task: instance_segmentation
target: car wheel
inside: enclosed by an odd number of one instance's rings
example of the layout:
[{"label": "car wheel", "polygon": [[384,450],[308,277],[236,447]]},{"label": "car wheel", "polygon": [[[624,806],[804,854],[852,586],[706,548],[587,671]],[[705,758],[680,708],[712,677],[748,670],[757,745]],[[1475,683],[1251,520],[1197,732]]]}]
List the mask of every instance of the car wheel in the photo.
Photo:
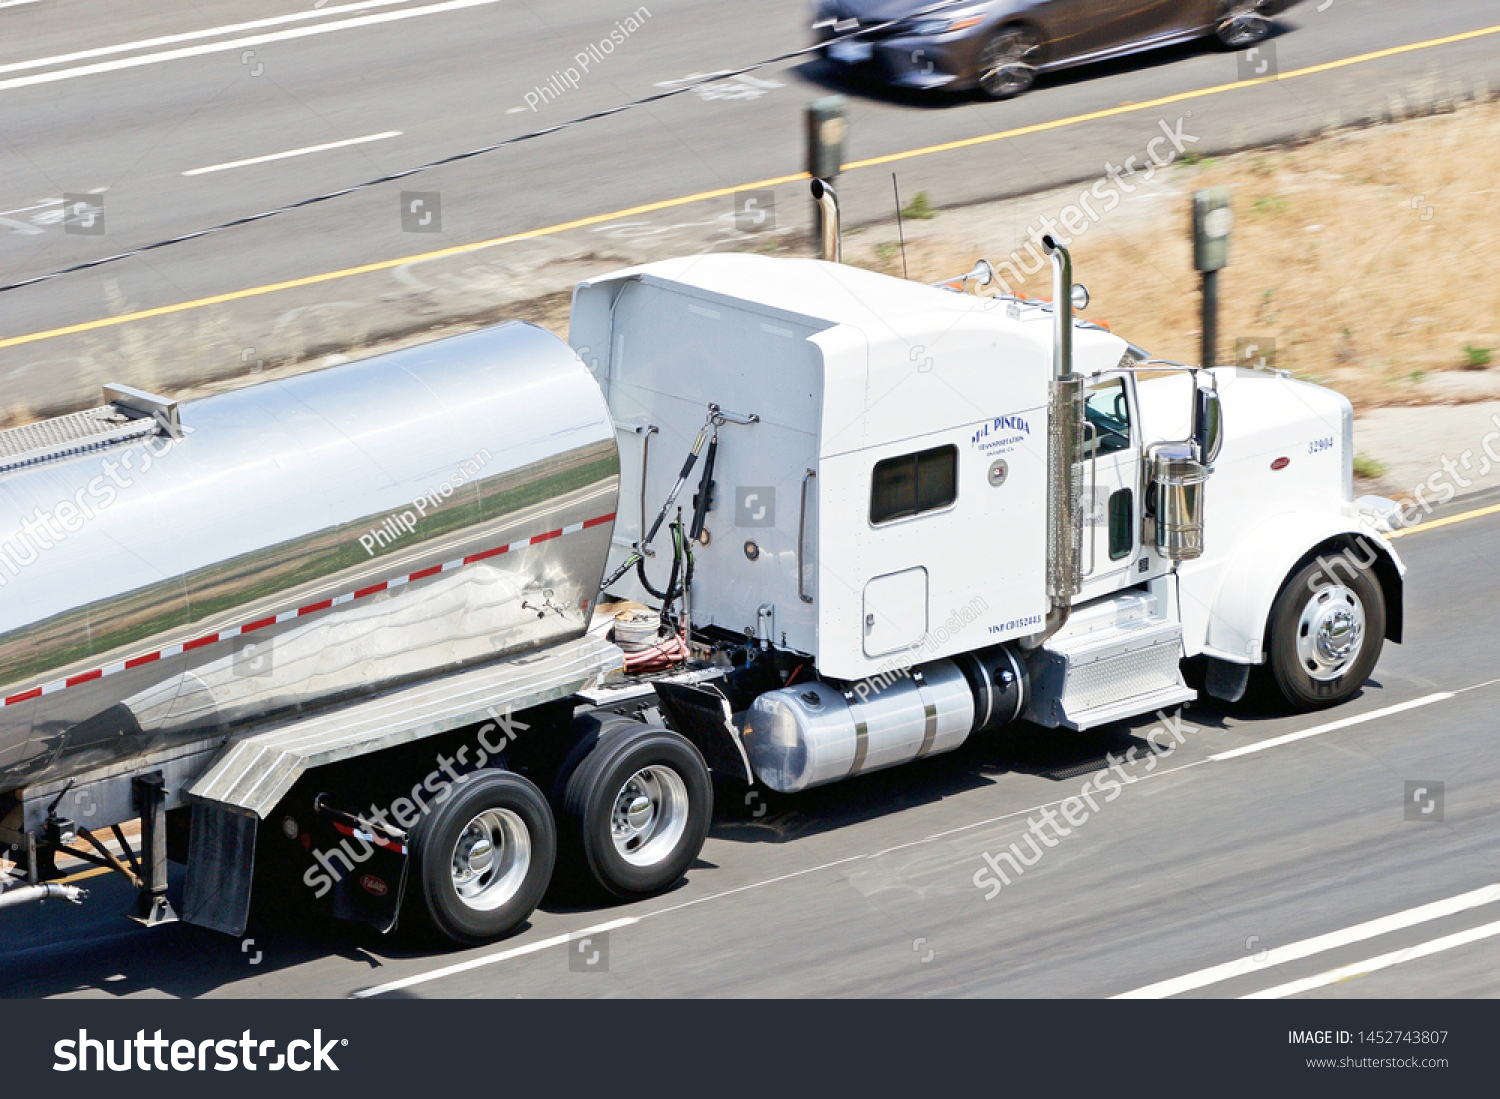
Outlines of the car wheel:
[{"label": "car wheel", "polygon": [[654,895],[678,881],[700,852],[711,824],[713,802],[712,781],[700,753],[686,738],[662,728],[637,724],[636,730],[610,730],[568,778],[562,800],[567,857],[576,860],[593,883],[611,895],[626,899]]},{"label": "car wheel", "polygon": [[1273,604],[1269,630],[1269,669],[1273,685],[1284,700],[1297,710],[1319,709],[1352,699],[1369,677],[1381,652],[1385,630],[1385,608],[1382,590],[1377,580],[1346,551],[1310,562],[1289,580]]},{"label": "car wheel", "polygon": [[417,897],[430,923],[442,936],[461,944],[484,943],[508,934],[526,920],[540,902],[550,880],[556,855],[556,833],[551,810],[541,792],[528,780],[510,772],[487,770],[469,774],[453,785],[448,798],[425,813],[409,835]]},{"label": "car wheel", "polygon": [[1040,62],[1042,42],[1037,33],[1026,27],[1009,27],[1001,30],[988,41],[981,52],[978,78],[979,86],[986,95],[994,99],[1007,99],[1024,93],[1035,83],[1037,66]]},{"label": "car wheel", "polygon": [[1270,34],[1271,22],[1258,10],[1261,5],[1254,3],[1231,3],[1224,5],[1216,29],[1216,34],[1222,44],[1228,48],[1238,50],[1255,44],[1263,40]]}]

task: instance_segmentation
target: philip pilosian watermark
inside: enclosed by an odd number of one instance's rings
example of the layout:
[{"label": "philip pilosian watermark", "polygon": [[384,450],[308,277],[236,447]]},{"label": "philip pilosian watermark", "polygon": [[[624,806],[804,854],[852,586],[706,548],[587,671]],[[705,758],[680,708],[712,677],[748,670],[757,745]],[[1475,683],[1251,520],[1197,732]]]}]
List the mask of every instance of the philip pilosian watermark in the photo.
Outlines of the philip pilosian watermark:
[{"label": "philip pilosian watermark", "polygon": [[[971,877],[975,887],[985,891],[985,901],[994,899],[1004,887],[1012,884],[1012,874],[1019,878],[1030,867],[1036,865],[1045,853],[1079,830],[1101,811],[1101,804],[1094,795],[1099,794],[1104,805],[1116,800],[1126,787],[1140,781],[1134,770],[1140,763],[1144,774],[1151,773],[1199,728],[1184,723],[1179,713],[1171,717],[1158,710],[1159,724],[1146,733],[1146,739],[1151,751],[1143,757],[1138,746],[1131,746],[1121,758],[1110,752],[1106,758],[1108,766],[1085,781],[1077,795],[1063,799],[1056,809],[1044,805],[1039,811],[1040,818],[1028,817],[1028,828],[1021,838],[997,854],[986,851],[981,855],[986,865]],[[1023,841],[1030,854],[1022,851]]]},{"label": "philip pilosian watermark", "polygon": [[410,508],[387,516],[380,526],[373,528],[359,539],[361,545],[369,555],[373,557],[377,548],[384,548],[415,531],[418,523],[452,496],[458,487],[475,478],[481,469],[493,459],[488,449],[483,449],[471,459],[466,460],[456,467],[453,476],[435,488],[430,488],[414,500]]},{"label": "philip pilosian watermark", "polygon": [[524,95],[525,105],[535,112],[539,106],[554,101],[566,92],[577,88],[593,67],[599,65],[632,35],[641,29],[652,14],[645,6],[640,6],[623,20],[618,21],[607,36],[589,45],[573,57],[574,64],[554,72],[542,83]]},{"label": "philip pilosian watermark", "polygon": [[983,597],[975,597],[970,603],[951,612],[941,625],[925,632],[918,641],[888,658],[878,667],[875,673],[856,682],[850,687],[850,691],[861,703],[899,680],[911,677],[913,668],[928,655],[937,652],[966,626],[979,618],[989,607]]}]

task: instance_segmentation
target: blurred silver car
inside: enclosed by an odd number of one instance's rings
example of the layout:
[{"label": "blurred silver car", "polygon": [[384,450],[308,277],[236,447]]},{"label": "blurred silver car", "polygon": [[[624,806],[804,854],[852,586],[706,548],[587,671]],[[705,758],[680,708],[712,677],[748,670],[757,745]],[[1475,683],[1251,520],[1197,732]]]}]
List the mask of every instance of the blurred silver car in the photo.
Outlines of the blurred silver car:
[{"label": "blurred silver car", "polygon": [[[815,0],[813,26],[817,42],[829,42],[822,54],[837,64],[871,71],[895,85],[919,89],[977,89],[996,99],[1013,97],[1029,89],[1039,73],[1211,36],[1235,50],[1257,43],[1269,35],[1273,13],[1290,5],[1276,0],[964,0],[934,13],[935,0]],[[886,29],[856,32],[896,21]]]}]

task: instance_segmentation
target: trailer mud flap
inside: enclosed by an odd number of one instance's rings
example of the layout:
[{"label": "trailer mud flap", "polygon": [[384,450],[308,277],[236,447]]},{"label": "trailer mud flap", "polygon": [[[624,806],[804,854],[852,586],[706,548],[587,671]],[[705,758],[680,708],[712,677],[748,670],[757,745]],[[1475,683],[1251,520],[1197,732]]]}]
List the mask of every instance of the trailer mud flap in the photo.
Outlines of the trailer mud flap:
[{"label": "trailer mud flap", "polygon": [[390,932],[396,926],[405,889],[409,859],[406,845],[381,838],[335,823],[344,850],[353,854],[357,861],[350,872],[337,878],[332,895],[332,911],[335,918],[367,924],[382,934]]},{"label": "trailer mud flap", "polygon": [[182,919],[186,922],[237,937],[243,934],[248,921],[254,866],[258,820],[254,815],[231,811],[216,804],[200,802],[192,807],[186,894]]},{"label": "trailer mud flap", "polygon": [[715,687],[656,682],[654,686],[662,707],[675,730],[685,736],[697,747],[712,772],[753,784],[754,775],[739,735],[733,724],[731,707],[726,697]]}]

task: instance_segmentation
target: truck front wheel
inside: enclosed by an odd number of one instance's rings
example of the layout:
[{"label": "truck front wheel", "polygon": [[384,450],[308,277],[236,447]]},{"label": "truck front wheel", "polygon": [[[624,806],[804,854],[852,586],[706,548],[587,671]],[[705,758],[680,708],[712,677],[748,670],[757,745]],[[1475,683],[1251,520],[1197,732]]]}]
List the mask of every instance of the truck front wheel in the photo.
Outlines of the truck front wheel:
[{"label": "truck front wheel", "polygon": [[1336,705],[1353,697],[1365,683],[1379,658],[1386,626],[1383,594],[1378,580],[1345,550],[1310,561],[1285,584],[1272,607],[1269,631],[1269,671],[1277,692],[1296,710],[1310,710]]},{"label": "truck front wheel", "polygon": [[581,861],[589,879],[611,895],[627,899],[654,895],[678,881],[700,852],[712,819],[712,785],[706,765],[697,749],[686,738],[662,728],[640,725],[609,730],[566,780],[561,806],[571,855]]},{"label": "truck front wheel", "polygon": [[503,937],[525,921],[540,902],[550,880],[556,856],[556,833],[551,811],[543,795],[530,781],[510,772],[487,770],[466,775],[452,786],[450,797],[424,814],[410,834],[411,879],[426,915],[437,932],[456,943],[477,944]]}]

